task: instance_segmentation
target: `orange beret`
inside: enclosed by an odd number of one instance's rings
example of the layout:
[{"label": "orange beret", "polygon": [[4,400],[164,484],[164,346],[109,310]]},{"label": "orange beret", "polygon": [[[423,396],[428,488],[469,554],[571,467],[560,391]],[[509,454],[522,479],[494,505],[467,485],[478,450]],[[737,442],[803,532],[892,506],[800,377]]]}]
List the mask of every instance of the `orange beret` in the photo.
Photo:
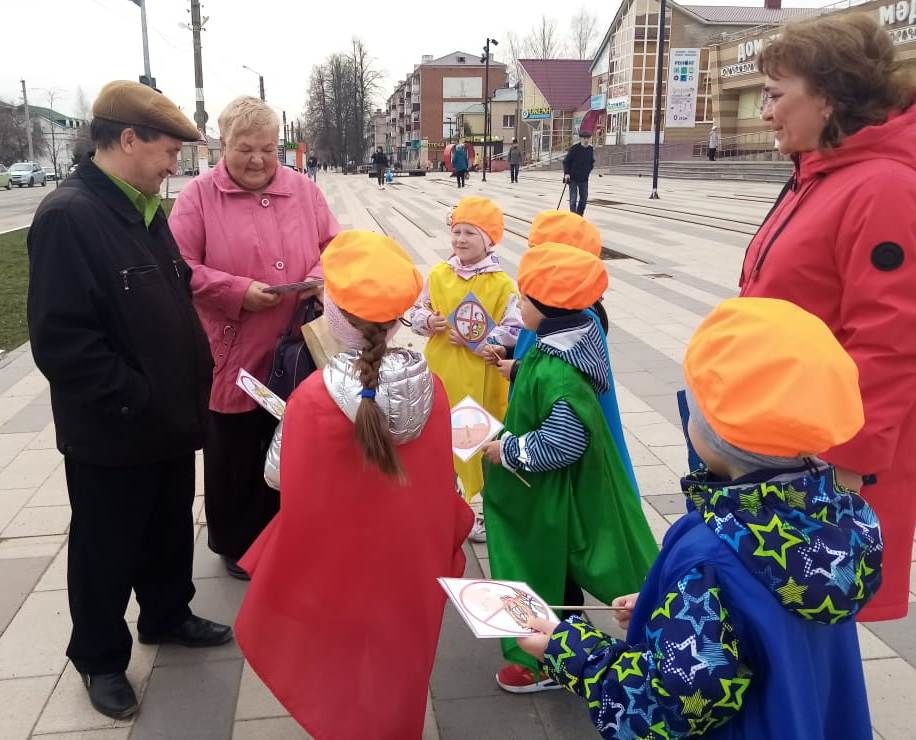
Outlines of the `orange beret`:
[{"label": "orange beret", "polygon": [[412,306],[423,288],[423,278],[406,252],[393,240],[378,233],[358,230],[348,230],[339,233],[322,253],[321,260],[327,292],[338,307],[357,317],[370,322],[385,323],[399,318]]},{"label": "orange beret", "polygon": [[170,99],[148,86],[136,82],[124,80],[116,80],[105,85],[94,102],[92,112],[94,117],[129,125],[138,125],[150,128],[182,141],[198,141],[203,137],[194,125]]},{"label": "orange beret", "polygon": [[504,223],[503,212],[495,202],[482,196],[469,196],[460,200],[453,210],[451,216],[451,225],[463,223],[473,225],[485,232],[490,238],[494,245],[498,244],[502,239],[504,231]]},{"label": "orange beret", "polygon": [[686,381],[710,427],[723,439],[738,448],[760,454],[787,457],[817,455],[852,438],[865,424],[858,379],[858,367],[822,320],[787,301],[763,298],[732,298],[721,303],[703,321],[688,344],[684,364]]},{"label": "orange beret", "polygon": [[601,252],[601,235],[596,227],[579,215],[568,211],[547,210],[540,213],[535,217],[529,232],[528,245],[532,247],[548,242],[564,244],[582,249],[598,257]]},{"label": "orange beret", "polygon": [[546,243],[528,249],[521,258],[518,276],[519,290],[524,294],[547,306],[571,310],[583,310],[591,306],[602,296],[608,285],[608,276],[602,261],[595,256],[581,249],[564,244]]}]

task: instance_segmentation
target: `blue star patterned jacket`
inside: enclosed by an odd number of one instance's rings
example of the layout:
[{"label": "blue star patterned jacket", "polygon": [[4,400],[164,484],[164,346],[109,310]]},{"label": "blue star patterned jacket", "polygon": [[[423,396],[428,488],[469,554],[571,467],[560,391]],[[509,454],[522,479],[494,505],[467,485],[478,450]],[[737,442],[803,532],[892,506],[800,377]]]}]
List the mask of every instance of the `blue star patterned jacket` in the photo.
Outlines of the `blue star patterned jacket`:
[{"label": "blue star patterned jacket", "polygon": [[673,525],[639,595],[625,642],[609,637],[577,617],[560,623],[551,637],[545,656],[549,674],[569,690],[585,698],[594,724],[604,738],[672,739],[700,735],[718,740],[864,740],[872,736],[854,617],[880,586],[882,543],[876,515],[861,497],[838,487],[832,467],[819,463],[806,470],[756,473],[734,481],[715,481],[704,471],[682,480],[689,512]]}]

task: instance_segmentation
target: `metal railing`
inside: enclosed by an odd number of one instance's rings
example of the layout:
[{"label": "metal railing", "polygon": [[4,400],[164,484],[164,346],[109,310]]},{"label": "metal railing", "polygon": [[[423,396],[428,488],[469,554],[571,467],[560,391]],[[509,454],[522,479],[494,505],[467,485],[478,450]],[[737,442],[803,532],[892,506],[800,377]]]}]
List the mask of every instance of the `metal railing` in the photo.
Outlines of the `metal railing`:
[{"label": "metal railing", "polygon": [[[775,146],[775,134],[771,131],[762,131],[730,136],[722,136],[716,152],[717,159],[725,159],[735,161],[785,161],[789,158],[779,153]],[[707,139],[694,144],[693,151],[693,157],[707,158],[709,148]]]},{"label": "metal railing", "polygon": [[818,8],[806,8],[806,12],[785,18],[777,22],[763,24],[720,36],[713,41],[720,44],[736,41],[763,33],[767,30],[777,28],[793,21],[822,15],[859,6],[871,2],[871,0],[841,0]]}]

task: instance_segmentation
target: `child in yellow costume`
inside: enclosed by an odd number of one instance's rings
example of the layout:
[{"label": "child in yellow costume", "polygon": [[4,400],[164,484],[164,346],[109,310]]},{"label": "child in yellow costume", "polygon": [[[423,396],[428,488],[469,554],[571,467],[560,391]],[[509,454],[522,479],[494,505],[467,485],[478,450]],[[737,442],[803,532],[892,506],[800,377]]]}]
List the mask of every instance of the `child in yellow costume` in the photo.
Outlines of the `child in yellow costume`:
[{"label": "child in yellow costume", "polygon": [[[452,407],[469,395],[500,421],[506,413],[509,386],[496,367],[485,360],[490,345],[514,346],[522,326],[516,285],[503,269],[494,249],[503,236],[503,213],[492,200],[477,195],[461,199],[451,214],[452,257],[432,268],[421,295],[409,317],[413,331],[429,338],[425,353],[430,369],[443,381]],[[466,463],[455,457],[455,465],[466,500],[470,500],[483,489],[482,459],[476,456]],[[449,318],[466,300],[471,293],[493,321],[493,327],[469,324],[465,319],[473,315],[472,307],[464,306],[457,327],[464,337],[449,322]],[[479,542],[486,541],[482,517],[478,517],[471,538]]]}]

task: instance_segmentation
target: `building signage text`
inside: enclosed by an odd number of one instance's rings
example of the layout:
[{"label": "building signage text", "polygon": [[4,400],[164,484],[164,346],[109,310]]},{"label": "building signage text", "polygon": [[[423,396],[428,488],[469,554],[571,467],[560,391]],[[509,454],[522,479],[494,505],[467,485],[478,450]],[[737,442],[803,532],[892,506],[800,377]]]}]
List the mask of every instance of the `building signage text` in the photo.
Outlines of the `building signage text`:
[{"label": "building signage text", "polygon": [[883,6],[879,10],[879,23],[883,26],[890,26],[906,22],[913,24],[916,20],[916,0],[899,0],[899,2],[893,3]]},{"label": "building signage text", "polygon": [[604,110],[606,103],[606,96],[602,94],[591,95],[590,108],[592,110]]},{"label": "building signage text", "polygon": [[693,127],[695,123],[700,56],[701,50],[697,48],[671,48],[669,53],[670,59],[667,87],[665,127]]},{"label": "building signage text", "polygon": [[607,100],[606,111],[609,113],[615,113],[624,112],[630,109],[629,96],[623,96],[621,97],[610,98]]},{"label": "building signage text", "polygon": [[532,108],[524,110],[522,116],[526,120],[549,120],[552,116],[551,108],[541,107],[539,108]]}]

